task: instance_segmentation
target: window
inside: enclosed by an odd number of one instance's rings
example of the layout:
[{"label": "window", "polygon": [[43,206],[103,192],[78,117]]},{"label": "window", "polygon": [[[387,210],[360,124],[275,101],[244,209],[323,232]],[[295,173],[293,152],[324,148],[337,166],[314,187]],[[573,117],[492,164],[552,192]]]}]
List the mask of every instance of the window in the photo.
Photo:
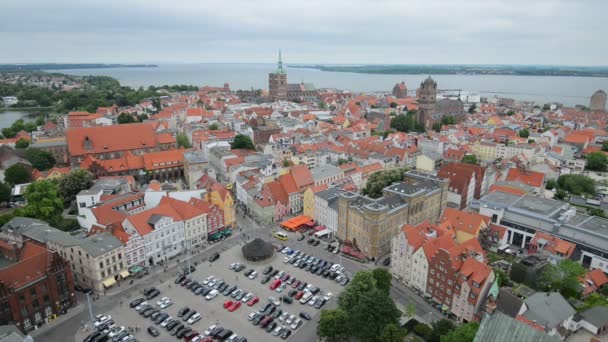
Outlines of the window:
[{"label": "window", "polygon": [[20,304],[23,304],[25,301],[25,296],[22,294],[20,294],[19,299]]},{"label": "window", "polygon": [[40,312],[36,312],[34,315],[35,322],[38,322],[42,320],[42,314]]},{"label": "window", "polygon": [[474,287],[479,288],[480,286],[480,284],[474,281],[473,280],[472,284]]},{"label": "window", "polygon": [[34,297],[37,295],[36,292],[35,288],[31,288],[30,290],[30,294],[33,298]]},{"label": "window", "polygon": [[102,265],[104,265],[102,260],[99,264],[99,267],[101,268],[105,267]]},{"label": "window", "polygon": [[52,307],[50,306],[46,306],[45,311],[45,316],[47,317],[51,315],[52,313]]},{"label": "window", "polygon": [[23,321],[23,325],[25,330],[29,330],[30,329],[32,325],[30,319],[28,318]]},{"label": "window", "polygon": [[476,294],[472,292],[471,292],[470,296],[473,300],[474,299],[476,298]]}]

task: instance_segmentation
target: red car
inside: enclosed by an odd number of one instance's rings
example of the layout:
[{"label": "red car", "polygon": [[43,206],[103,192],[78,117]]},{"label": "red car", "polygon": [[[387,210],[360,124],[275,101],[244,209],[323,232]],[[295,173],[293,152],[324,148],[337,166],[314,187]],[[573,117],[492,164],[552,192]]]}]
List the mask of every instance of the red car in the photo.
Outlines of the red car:
[{"label": "red car", "polygon": [[248,307],[249,306],[252,306],[257,303],[259,302],[259,296],[258,298],[257,296],[253,298],[247,302]]},{"label": "red car", "polygon": [[295,296],[294,298],[297,300],[301,299],[304,294],[304,292],[303,291],[299,291]]},{"label": "red car", "polygon": [[187,342],[189,342],[197,336],[198,336],[201,334],[197,331],[192,331],[194,332],[190,333],[189,337],[184,337],[184,340]]},{"label": "red car", "polygon": [[301,281],[297,280],[296,281],[292,283],[291,287],[295,289],[296,288],[301,284]]},{"label": "red car", "polygon": [[237,301],[233,303],[228,309],[228,311],[232,312],[236,310],[241,307],[241,302]]},{"label": "red car", "polygon": [[272,290],[274,290],[281,285],[282,281],[280,279],[276,279],[278,280],[275,280],[271,283],[270,288]]},{"label": "red car", "polygon": [[228,300],[224,302],[223,307],[226,308],[227,308],[233,305],[233,301],[229,300]]}]

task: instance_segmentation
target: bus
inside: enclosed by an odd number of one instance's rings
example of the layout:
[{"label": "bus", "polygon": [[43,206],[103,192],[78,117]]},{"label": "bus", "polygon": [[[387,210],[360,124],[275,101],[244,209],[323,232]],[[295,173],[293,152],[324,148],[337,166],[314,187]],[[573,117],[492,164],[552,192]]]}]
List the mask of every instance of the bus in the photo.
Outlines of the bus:
[{"label": "bus", "polygon": [[286,233],[279,231],[274,231],[273,234],[274,237],[280,240],[284,241],[288,240],[288,237]]}]

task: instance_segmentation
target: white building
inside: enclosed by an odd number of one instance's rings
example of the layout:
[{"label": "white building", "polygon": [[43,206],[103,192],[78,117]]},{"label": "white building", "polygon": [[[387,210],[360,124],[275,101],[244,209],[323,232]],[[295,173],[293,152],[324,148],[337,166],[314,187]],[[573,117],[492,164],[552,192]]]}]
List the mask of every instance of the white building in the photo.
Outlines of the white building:
[{"label": "white building", "polygon": [[314,194],[315,204],[315,219],[319,225],[324,226],[331,231],[331,236],[336,236],[338,225],[338,200],[339,196],[342,192],[342,190],[335,188],[331,188],[326,190],[320,191]]}]

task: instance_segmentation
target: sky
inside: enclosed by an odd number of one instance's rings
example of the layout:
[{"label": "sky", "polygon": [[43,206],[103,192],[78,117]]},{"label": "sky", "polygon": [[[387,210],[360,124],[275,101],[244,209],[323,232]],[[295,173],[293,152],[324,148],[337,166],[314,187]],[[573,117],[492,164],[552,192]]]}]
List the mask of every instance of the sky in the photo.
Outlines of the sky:
[{"label": "sky", "polygon": [[607,0],[251,0],[0,0],[0,63],[236,63],[267,63],[276,61],[277,51],[282,49],[285,63],[354,64],[540,64],[563,65],[606,65],[608,25],[603,24],[608,8]]}]

